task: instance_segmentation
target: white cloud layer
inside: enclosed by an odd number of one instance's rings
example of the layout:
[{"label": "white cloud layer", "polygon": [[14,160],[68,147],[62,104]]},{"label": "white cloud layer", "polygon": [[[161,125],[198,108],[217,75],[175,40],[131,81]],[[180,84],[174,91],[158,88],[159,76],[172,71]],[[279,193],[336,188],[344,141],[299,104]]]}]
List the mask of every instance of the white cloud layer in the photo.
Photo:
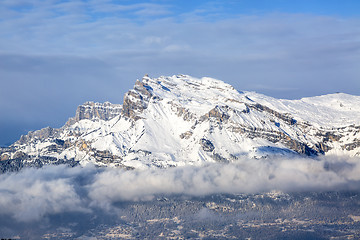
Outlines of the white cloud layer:
[{"label": "white cloud layer", "polygon": [[50,166],[40,169],[26,169],[20,172],[0,175],[0,216],[9,216],[19,222],[29,222],[43,219],[47,216],[66,212],[91,213],[100,209],[112,212],[114,203],[126,201],[144,201],[149,200],[158,195],[174,195],[201,196],[218,193],[257,193],[278,190],[282,192],[360,190],[360,158],[323,157],[316,160],[308,158],[280,159],[265,159],[261,160],[245,159],[233,164],[210,164],[204,167],[188,167],[134,171],[127,171],[120,169],[101,169],[93,167],[79,167],[71,168],[64,166]]}]

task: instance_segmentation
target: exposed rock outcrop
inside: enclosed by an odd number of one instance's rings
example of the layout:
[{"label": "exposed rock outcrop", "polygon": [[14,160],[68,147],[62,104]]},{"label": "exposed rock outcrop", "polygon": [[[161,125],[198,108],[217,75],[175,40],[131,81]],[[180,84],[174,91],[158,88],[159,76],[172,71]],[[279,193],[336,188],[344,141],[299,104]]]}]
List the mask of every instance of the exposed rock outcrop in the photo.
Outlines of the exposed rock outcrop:
[{"label": "exposed rock outcrop", "polygon": [[129,91],[125,94],[124,99],[122,113],[125,116],[136,121],[142,117],[138,116],[143,112],[144,109],[146,109],[151,98],[153,96],[152,92],[152,88],[144,83],[137,80],[135,84],[134,89]]},{"label": "exposed rock outcrop", "polygon": [[86,119],[92,120],[93,119],[99,119],[107,121],[119,115],[122,111],[122,105],[120,104],[113,104],[109,102],[101,103],[95,103],[90,101],[78,106],[78,107],[76,111],[75,117],[69,119],[66,125],[70,126],[71,125],[81,120]]},{"label": "exposed rock outcrop", "polygon": [[201,140],[200,138],[200,143],[203,150],[207,152],[212,152],[215,148],[212,142],[211,141],[204,138],[202,138]]},{"label": "exposed rock outcrop", "polygon": [[58,136],[58,135],[60,131],[59,129],[55,129],[50,127],[47,127],[42,129],[34,131],[30,131],[27,135],[22,135],[18,141],[15,143],[20,144],[25,144],[31,141],[37,140],[41,141],[50,137],[53,137]]}]

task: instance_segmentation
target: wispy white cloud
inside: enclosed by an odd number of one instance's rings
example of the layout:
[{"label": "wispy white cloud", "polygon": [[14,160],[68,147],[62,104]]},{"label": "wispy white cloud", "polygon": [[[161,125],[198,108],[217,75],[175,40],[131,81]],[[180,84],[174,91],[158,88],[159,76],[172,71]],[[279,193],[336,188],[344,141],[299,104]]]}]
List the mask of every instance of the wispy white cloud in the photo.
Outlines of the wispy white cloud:
[{"label": "wispy white cloud", "polygon": [[360,166],[356,159],[344,159],[324,158],[317,161],[313,159],[299,158],[285,159],[243,160],[233,164],[222,165],[220,164],[209,165],[204,167],[193,167],[175,168],[164,170],[130,171],[109,170],[97,175],[96,179],[92,185],[89,194],[90,198],[101,206],[119,201],[147,200],[158,194],[183,194],[193,196],[200,196],[219,193],[257,193],[278,190],[287,192],[308,191],[320,191],[357,189],[360,183],[360,177],[356,175]]},{"label": "wispy white cloud", "polygon": [[77,176],[86,172],[86,169],[69,169],[65,166],[60,166],[41,169],[28,169],[18,174],[0,175],[0,190],[1,194],[0,203],[1,207],[0,214],[4,215],[8,214],[12,216],[15,220],[28,222],[41,219],[46,215],[67,212],[89,212],[90,210],[83,206],[84,202],[76,191],[74,181]]},{"label": "wispy white cloud", "polygon": [[274,159],[243,159],[233,164],[212,164],[202,167],[195,167],[191,166],[166,169],[140,170],[127,171],[120,169],[100,169],[93,167],[79,167],[71,168],[64,166],[50,166],[40,169],[27,169],[17,173],[11,173],[0,175],[0,216],[10,216],[14,220],[22,222],[39,221],[47,216],[66,212],[89,213],[102,209],[111,212],[115,211],[113,204],[117,202],[128,201],[146,201],[160,195],[172,195],[203,196],[211,194],[224,193],[236,194],[241,193],[258,193],[279,190],[284,192],[346,190],[358,190],[360,186],[360,161],[356,158],[345,158],[323,157],[315,160],[310,158]]}]

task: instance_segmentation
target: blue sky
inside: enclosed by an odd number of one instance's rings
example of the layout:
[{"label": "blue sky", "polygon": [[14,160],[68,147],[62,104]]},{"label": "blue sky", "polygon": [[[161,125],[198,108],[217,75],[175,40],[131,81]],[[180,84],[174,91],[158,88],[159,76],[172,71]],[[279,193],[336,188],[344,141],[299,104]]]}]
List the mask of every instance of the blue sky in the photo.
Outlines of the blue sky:
[{"label": "blue sky", "polygon": [[240,90],[251,90],[275,97],[293,99],[337,92],[359,95],[360,89],[360,1],[354,0],[292,0],[186,1],[143,1],[75,0],[71,1],[41,0],[1,0],[0,5],[0,145],[11,143],[28,131],[48,126],[59,127],[70,117],[74,115],[77,105],[89,100],[122,103],[124,93],[133,86],[135,80],[146,74],[155,77],[162,75],[187,74],[198,77],[207,76],[220,79]]}]

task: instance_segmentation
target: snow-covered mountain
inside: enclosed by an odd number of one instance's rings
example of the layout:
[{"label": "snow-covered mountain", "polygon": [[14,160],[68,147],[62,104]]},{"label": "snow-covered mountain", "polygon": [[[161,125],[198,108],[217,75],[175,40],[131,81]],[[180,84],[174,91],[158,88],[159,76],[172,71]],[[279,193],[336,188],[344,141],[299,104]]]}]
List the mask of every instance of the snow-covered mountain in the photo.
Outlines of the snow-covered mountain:
[{"label": "snow-covered mountain", "polygon": [[253,92],[239,92],[230,85],[218,80],[206,77],[200,79],[185,75],[153,78],[146,76],[140,81],[136,81],[134,88],[125,94],[123,104],[99,103],[88,102],[78,107],[76,116],[72,118],[60,129],[46,128],[29,133],[11,146],[0,150],[2,171],[20,168],[24,166],[40,166],[50,163],[86,164],[90,162],[98,165],[115,166],[131,168],[164,167],[191,165],[200,165],[210,162],[232,162],[242,158],[262,158],[276,156],[302,155],[315,156],[321,154],[349,155],[351,156],[360,155],[360,97],[340,93],[295,100],[277,99]]}]

